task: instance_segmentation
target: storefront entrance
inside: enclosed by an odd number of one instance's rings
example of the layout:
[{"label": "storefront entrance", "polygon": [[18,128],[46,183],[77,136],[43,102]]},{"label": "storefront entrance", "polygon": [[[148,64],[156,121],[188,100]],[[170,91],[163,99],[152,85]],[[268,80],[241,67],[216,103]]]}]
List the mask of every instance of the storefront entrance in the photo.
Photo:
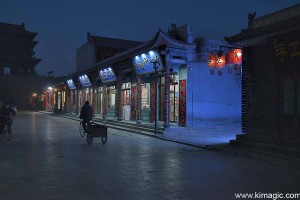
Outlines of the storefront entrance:
[{"label": "storefront entrance", "polygon": [[144,121],[148,121],[146,122],[150,121],[150,83],[145,83],[143,84],[142,85],[142,93],[141,97],[142,109],[142,120]]},{"label": "storefront entrance", "polygon": [[170,87],[170,122],[178,122],[178,99],[179,95],[178,90],[178,83],[173,83]]},{"label": "storefront entrance", "polygon": [[97,89],[97,93],[96,106],[96,113],[97,115],[101,115],[103,114],[102,111],[103,113],[102,109],[103,111],[102,107],[103,95],[103,91],[102,87],[100,87]]},{"label": "storefront entrance", "polygon": [[295,71],[293,72],[288,74],[288,73],[281,75],[280,82],[280,118],[281,134],[284,138],[293,139],[297,138],[298,140],[300,137],[300,71]]},{"label": "storefront entrance", "polygon": [[123,115],[123,119],[126,120],[130,120],[131,112],[130,114],[130,110],[131,106],[130,108],[131,90],[130,92],[131,83],[129,82],[125,83],[123,83],[122,88],[122,101]]},{"label": "storefront entrance", "polygon": [[113,117],[114,119],[116,115],[114,114],[116,114],[115,111],[116,107],[115,109],[115,101],[116,93],[115,86],[112,86],[107,88],[108,104],[108,117]]}]

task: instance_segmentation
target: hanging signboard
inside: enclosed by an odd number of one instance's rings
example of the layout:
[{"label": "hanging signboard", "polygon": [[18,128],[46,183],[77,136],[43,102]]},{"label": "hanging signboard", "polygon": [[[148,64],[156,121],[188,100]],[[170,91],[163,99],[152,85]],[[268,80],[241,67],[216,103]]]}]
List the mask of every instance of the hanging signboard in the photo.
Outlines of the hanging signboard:
[{"label": "hanging signboard", "polygon": [[138,55],[133,58],[133,63],[136,73],[140,75],[141,74],[153,73],[155,70],[154,66],[155,67],[157,68],[157,72],[158,71],[163,69],[163,64],[160,55],[155,51],[150,50],[149,52]]},{"label": "hanging signboard", "polygon": [[76,87],[72,79],[68,79],[70,80],[67,80],[67,84],[70,90],[76,89]]},{"label": "hanging signboard", "polygon": [[87,87],[91,86],[91,83],[87,75],[86,74],[84,75],[79,76],[79,80],[82,86],[83,87]]},{"label": "hanging signboard", "polygon": [[115,75],[111,67],[106,68],[101,70],[99,70],[99,74],[101,79],[103,83],[112,82],[110,81],[115,81],[117,80]]}]

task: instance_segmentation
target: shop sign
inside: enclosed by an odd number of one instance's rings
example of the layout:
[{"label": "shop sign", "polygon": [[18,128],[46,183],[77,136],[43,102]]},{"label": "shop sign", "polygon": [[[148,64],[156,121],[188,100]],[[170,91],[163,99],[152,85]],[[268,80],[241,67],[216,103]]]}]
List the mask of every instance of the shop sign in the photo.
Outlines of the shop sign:
[{"label": "shop sign", "polygon": [[277,64],[285,66],[294,66],[299,64],[296,64],[300,62],[300,39],[299,37],[300,31],[297,31],[289,33],[273,37],[270,41],[273,47],[273,55],[275,56],[275,60]]},{"label": "shop sign", "polygon": [[79,80],[82,86],[83,87],[87,87],[91,86],[91,83],[87,75],[86,74],[84,75],[79,76]]},{"label": "shop sign", "polygon": [[70,90],[76,89],[76,87],[72,79],[68,79],[70,80],[67,80],[67,84]]},{"label": "shop sign", "polygon": [[163,69],[163,66],[161,58],[159,54],[155,51],[150,50],[152,51],[138,55],[133,58],[133,63],[135,70],[137,74],[143,74],[152,73],[155,71],[154,67],[158,67],[157,68],[158,71]]},{"label": "shop sign", "polygon": [[116,81],[116,77],[111,67],[106,68],[101,70],[99,70],[99,74],[101,79],[103,83],[114,81]]}]

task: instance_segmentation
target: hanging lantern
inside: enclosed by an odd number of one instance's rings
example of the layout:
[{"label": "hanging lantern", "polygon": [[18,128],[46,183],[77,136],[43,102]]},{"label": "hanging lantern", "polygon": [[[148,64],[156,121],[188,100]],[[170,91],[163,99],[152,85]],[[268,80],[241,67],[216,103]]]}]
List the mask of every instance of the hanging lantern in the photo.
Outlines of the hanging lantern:
[{"label": "hanging lantern", "polygon": [[231,64],[241,64],[242,62],[242,50],[240,49],[235,49],[233,50],[229,52],[228,52],[227,56],[228,54],[228,63]]},{"label": "hanging lantern", "polygon": [[210,74],[213,75],[214,75],[214,69],[217,65],[217,55],[213,54],[209,54],[211,55],[208,55],[208,65],[210,69]]},{"label": "hanging lantern", "polygon": [[221,76],[222,74],[222,69],[225,65],[226,61],[225,63],[225,55],[224,54],[220,57],[217,56],[216,66],[218,69],[218,75]]},{"label": "hanging lantern", "polygon": [[240,49],[235,49],[233,50],[229,52],[228,51],[227,57],[228,55],[228,62],[229,66],[228,70],[229,74],[232,70],[232,65],[236,65],[236,70],[239,71],[240,69],[240,67],[242,63],[242,50]]}]

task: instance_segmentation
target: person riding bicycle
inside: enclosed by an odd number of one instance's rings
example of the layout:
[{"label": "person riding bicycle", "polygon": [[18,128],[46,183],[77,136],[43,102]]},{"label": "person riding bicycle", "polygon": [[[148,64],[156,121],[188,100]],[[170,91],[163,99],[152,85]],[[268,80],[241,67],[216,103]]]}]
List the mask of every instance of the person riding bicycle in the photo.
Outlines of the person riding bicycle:
[{"label": "person riding bicycle", "polygon": [[11,114],[14,115],[16,114],[15,110],[11,107],[9,103],[6,103],[1,107],[0,112],[0,134],[2,134],[4,129],[4,126],[7,125],[8,134],[9,133],[11,133],[11,128],[13,121],[12,116],[11,118]]},{"label": "person riding bicycle", "polygon": [[82,123],[83,128],[86,133],[87,131],[87,127],[91,126],[90,125],[90,121],[92,120],[93,114],[93,110],[91,106],[89,105],[89,101],[86,101],[84,105],[81,110],[79,118],[83,120]]}]

